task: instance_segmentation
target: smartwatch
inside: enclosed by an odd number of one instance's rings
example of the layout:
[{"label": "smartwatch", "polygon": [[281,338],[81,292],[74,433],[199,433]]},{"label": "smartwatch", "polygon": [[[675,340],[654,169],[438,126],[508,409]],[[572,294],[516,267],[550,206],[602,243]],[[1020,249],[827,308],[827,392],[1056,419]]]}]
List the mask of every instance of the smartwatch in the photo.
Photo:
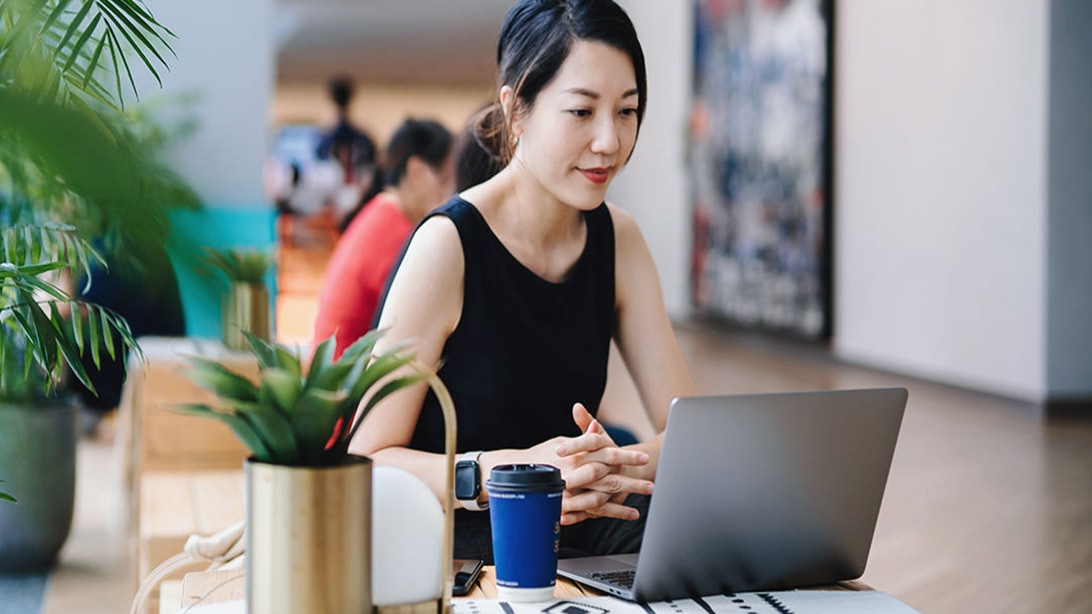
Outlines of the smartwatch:
[{"label": "smartwatch", "polygon": [[488,501],[482,502],[478,500],[482,489],[481,472],[478,460],[482,452],[478,451],[464,453],[455,465],[455,498],[459,500],[465,509],[472,511],[483,511],[489,508]]}]

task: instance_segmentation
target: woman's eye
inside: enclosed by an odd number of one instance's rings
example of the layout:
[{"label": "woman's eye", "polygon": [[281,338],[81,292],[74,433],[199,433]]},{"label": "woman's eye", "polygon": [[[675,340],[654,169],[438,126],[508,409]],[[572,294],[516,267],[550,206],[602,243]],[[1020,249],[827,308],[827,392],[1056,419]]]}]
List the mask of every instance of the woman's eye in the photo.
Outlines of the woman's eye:
[{"label": "woman's eye", "polygon": [[580,118],[585,118],[591,116],[591,111],[587,109],[573,109],[568,112],[574,116]]},{"label": "woman's eye", "polygon": [[633,107],[634,108],[624,108],[620,110],[620,114],[627,117],[632,116],[637,116],[637,108]]}]

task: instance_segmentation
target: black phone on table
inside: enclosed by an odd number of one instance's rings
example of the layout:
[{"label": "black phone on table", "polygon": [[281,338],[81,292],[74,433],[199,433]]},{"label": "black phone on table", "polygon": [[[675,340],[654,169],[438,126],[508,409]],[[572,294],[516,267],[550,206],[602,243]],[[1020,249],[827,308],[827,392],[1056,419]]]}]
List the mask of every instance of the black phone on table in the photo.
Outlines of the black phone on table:
[{"label": "black phone on table", "polygon": [[477,581],[483,566],[483,561],[480,559],[455,559],[453,567],[454,576],[453,595],[458,596],[466,595],[471,589]]}]

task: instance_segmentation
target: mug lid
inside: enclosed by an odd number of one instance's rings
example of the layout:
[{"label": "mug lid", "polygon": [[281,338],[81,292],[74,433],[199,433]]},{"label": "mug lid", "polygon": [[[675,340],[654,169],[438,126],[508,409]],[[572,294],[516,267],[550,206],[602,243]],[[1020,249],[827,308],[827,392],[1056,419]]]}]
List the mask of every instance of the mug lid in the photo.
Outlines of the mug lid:
[{"label": "mug lid", "polygon": [[564,481],[558,468],[547,464],[510,464],[495,466],[490,474],[489,485],[500,487],[564,487]]}]

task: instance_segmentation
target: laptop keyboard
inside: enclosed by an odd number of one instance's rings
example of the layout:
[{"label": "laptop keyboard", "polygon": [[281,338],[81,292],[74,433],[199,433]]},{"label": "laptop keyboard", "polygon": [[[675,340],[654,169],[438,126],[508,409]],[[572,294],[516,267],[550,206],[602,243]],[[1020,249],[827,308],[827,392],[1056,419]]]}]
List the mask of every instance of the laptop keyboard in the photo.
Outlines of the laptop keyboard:
[{"label": "laptop keyboard", "polygon": [[626,569],[611,571],[590,573],[590,577],[598,581],[627,589],[632,589],[635,577],[635,569]]}]

